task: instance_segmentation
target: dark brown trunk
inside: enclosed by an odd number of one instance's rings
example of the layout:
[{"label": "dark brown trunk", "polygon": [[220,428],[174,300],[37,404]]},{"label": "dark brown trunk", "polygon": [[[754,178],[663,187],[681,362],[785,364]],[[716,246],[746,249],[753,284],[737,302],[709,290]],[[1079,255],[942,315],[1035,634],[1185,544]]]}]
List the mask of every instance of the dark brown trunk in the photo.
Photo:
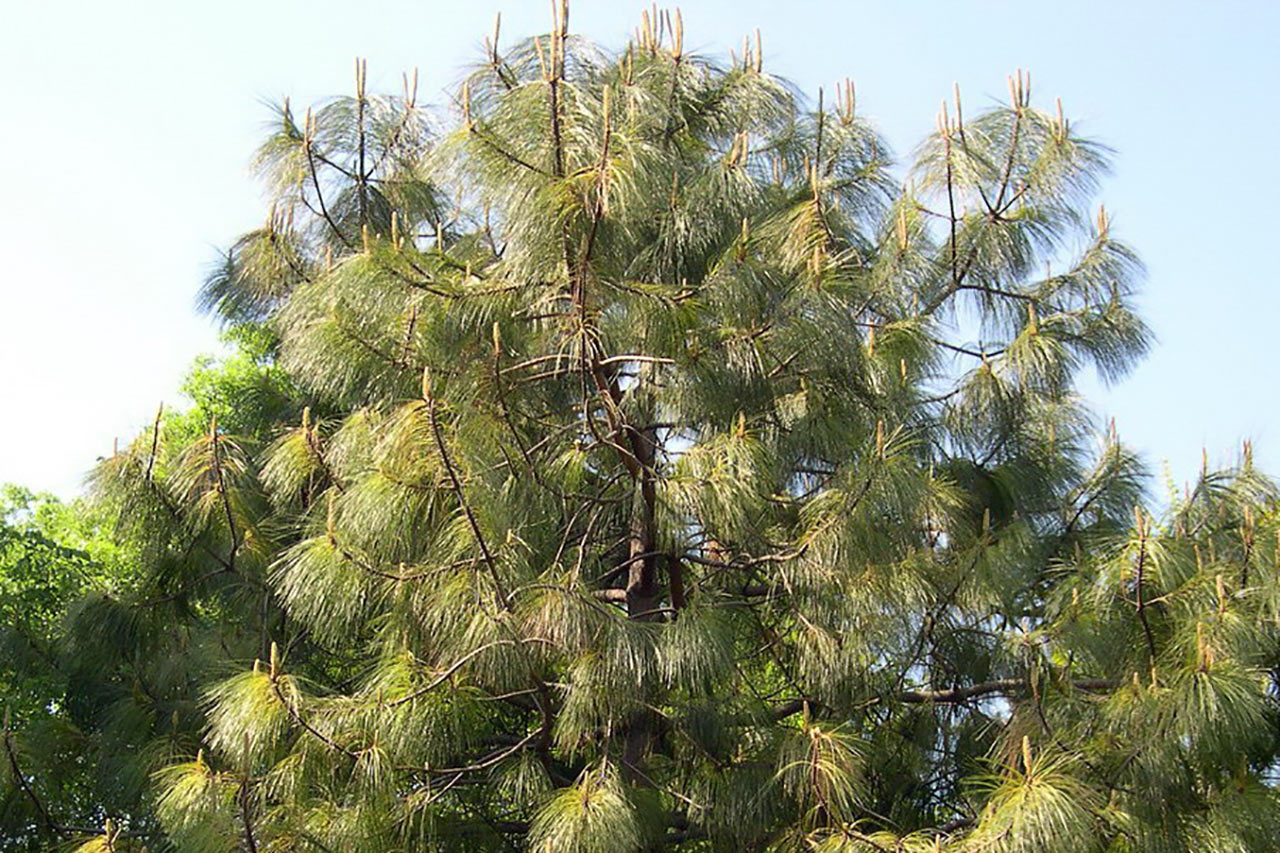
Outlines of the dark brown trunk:
[{"label": "dark brown trunk", "polygon": [[[640,621],[655,621],[661,618],[661,589],[658,576],[659,558],[656,552],[656,489],[654,465],[656,454],[656,429],[633,432],[632,448],[640,469],[637,474],[638,500],[633,509],[630,531],[626,601],[628,617]],[[640,710],[633,713],[625,728],[624,759],[624,776],[634,784],[646,784],[643,768],[654,733],[652,715],[646,711]],[[638,696],[648,699],[649,685],[637,685]]]}]

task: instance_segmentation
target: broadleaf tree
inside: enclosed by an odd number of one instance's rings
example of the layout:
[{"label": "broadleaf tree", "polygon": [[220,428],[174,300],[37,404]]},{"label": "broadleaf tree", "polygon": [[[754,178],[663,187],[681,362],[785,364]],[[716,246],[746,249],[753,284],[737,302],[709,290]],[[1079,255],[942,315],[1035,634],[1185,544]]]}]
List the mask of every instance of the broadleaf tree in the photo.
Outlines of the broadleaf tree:
[{"label": "broadleaf tree", "polygon": [[1081,370],[1120,379],[1150,343],[1131,301],[1142,265],[1094,205],[1108,150],[1032,100],[1029,75],[1012,76],[1008,104],[966,114],[957,91],[928,137],[901,162],[857,110],[852,83],[809,101],[763,67],[758,38],[724,62],[686,52],[680,13],[645,12],[633,40],[614,52],[572,34],[563,4],[549,33],[503,47],[497,30],[447,106],[420,106],[411,77],[397,97],[368,94],[360,62],[355,93],[300,113],[285,102],[255,162],[273,199],[264,225],[236,242],[205,287],[203,303],[231,326],[258,329],[292,396],[238,434],[216,419],[198,433],[158,424],[97,468],[94,491],[139,547],[139,592],[94,603],[95,618],[153,637],[150,654],[198,648],[211,660],[180,691],[134,698],[165,749],[147,752],[153,792],[84,849],[687,851],[1224,851],[1273,849],[1280,841],[1275,787],[1278,570],[1276,491],[1245,456],[1152,510],[1140,460],[1097,422],[1075,390]]},{"label": "broadleaf tree", "polygon": [[85,596],[129,583],[135,562],[130,548],[113,543],[107,518],[81,501],[65,503],[52,496],[13,486],[0,487],[0,695],[3,699],[4,726],[0,734],[0,836],[6,850],[43,849],[42,843],[62,835],[95,832],[106,816],[136,806],[138,779],[119,773],[118,752],[130,748],[117,741],[110,719],[111,703],[93,671],[67,653],[72,638],[66,613]]}]

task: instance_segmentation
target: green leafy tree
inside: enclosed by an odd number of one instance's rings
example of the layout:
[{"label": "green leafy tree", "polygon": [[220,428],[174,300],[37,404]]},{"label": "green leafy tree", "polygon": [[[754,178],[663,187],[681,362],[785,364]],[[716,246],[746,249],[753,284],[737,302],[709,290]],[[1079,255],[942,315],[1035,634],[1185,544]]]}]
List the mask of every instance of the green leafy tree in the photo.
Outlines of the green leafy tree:
[{"label": "green leafy tree", "polygon": [[[173,564],[190,560],[190,555],[166,550],[143,520],[131,518],[122,504],[66,502],[7,486],[0,496],[0,683],[7,717],[0,766],[0,833],[6,849],[40,849],[75,836],[93,835],[112,816],[118,843],[162,837],[154,818],[151,773],[197,747],[203,722],[203,694],[208,685],[264,643],[260,629],[253,645],[245,646],[245,626],[276,613],[244,597],[219,596],[215,576],[187,588]],[[161,457],[155,426],[177,448],[200,438],[214,418],[243,435],[264,440],[276,422],[297,416],[301,397],[274,360],[275,336],[263,326],[239,322],[224,335],[229,353],[196,359],[181,387],[190,404],[185,410],[162,409],[135,449],[114,454],[147,453],[153,477],[162,476],[172,461]],[[194,538],[183,545],[200,548]]]},{"label": "green leafy tree", "polygon": [[0,740],[0,833],[7,849],[41,849],[45,840],[70,831],[93,832],[110,809],[119,807],[116,781],[98,774],[88,747],[87,726],[76,697],[87,683],[65,653],[68,636],[65,615],[69,607],[91,590],[116,586],[126,579],[132,563],[128,551],[112,542],[101,515],[80,502],[70,504],[14,486],[0,488],[0,695],[3,699],[4,722]]},{"label": "green leafy tree", "polygon": [[270,329],[259,324],[241,322],[227,328],[222,335],[222,343],[230,348],[230,352],[221,357],[207,355],[197,358],[184,380],[180,391],[193,403],[183,411],[173,413],[165,426],[169,441],[184,445],[207,430],[210,420],[216,417],[222,429],[249,440],[261,442],[269,439],[275,426],[284,420],[294,418],[300,410],[302,396],[287,374],[276,362],[277,339]]},{"label": "green leafy tree", "polygon": [[813,108],[762,67],[759,42],[723,63],[685,52],[681,16],[653,12],[618,53],[571,35],[563,5],[549,34],[490,52],[467,76],[447,117],[419,107],[413,81],[398,98],[357,92],[297,115],[286,102],[257,162],[274,199],[265,225],[237,242],[205,289],[205,303],[229,322],[269,330],[272,359],[304,407],[290,422],[237,434],[224,416],[195,432],[159,425],[97,468],[95,490],[139,547],[140,593],[87,604],[97,625],[139,625],[135,634],[92,632],[105,654],[238,660],[235,670],[141,704],[157,722],[178,701],[173,738],[154,723],[155,817],[120,821],[84,849],[270,850],[803,851],[1226,851],[1276,848],[1277,543],[1276,491],[1245,455],[1237,469],[1210,473],[1161,515],[1144,508],[1142,466],[1111,434],[1099,438],[1073,383],[1085,368],[1115,380],[1147,349],[1148,333],[1129,303],[1141,264],[1089,204],[1106,166],[1106,148],[1079,136],[1061,111],[1033,107],[1028,78],[1015,76],[1007,105],[965,115],[958,95],[900,171],[844,84]]}]

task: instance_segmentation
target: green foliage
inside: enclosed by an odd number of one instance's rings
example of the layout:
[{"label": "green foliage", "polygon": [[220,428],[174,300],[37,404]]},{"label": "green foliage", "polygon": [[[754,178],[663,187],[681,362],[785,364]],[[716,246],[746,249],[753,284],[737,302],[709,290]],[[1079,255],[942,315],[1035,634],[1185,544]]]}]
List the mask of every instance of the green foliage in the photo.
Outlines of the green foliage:
[{"label": "green foliage", "polygon": [[174,442],[183,445],[207,430],[211,419],[216,418],[227,433],[260,442],[270,438],[273,426],[299,409],[299,393],[288,375],[276,362],[278,341],[268,326],[238,323],[222,333],[222,342],[231,348],[231,353],[221,358],[206,355],[197,359],[184,379],[181,391],[193,404],[180,414],[170,414],[165,426],[174,433]]},{"label": "green foliage", "polygon": [[[45,767],[4,777],[23,842],[65,841],[113,816],[124,830],[87,843],[181,850],[882,851],[1227,851],[1275,847],[1280,495],[1245,455],[1157,513],[1144,507],[1146,475],[1135,453],[1098,426],[1074,388],[1082,370],[1119,380],[1150,343],[1131,301],[1143,267],[1092,203],[1109,153],[1055,111],[1034,107],[1026,78],[1012,78],[1009,104],[962,116],[959,94],[912,156],[900,164],[856,109],[851,85],[812,106],[762,67],[758,44],[725,63],[685,52],[679,15],[647,14],[633,42],[613,53],[569,34],[563,7],[550,34],[490,50],[454,95],[455,111],[426,112],[408,79],[401,98],[357,92],[297,115],[286,102],[256,161],[272,200],[265,224],[237,241],[206,283],[202,302],[225,321],[234,354],[198,364],[185,386],[193,409],[162,417],[93,472],[94,512],[110,518],[129,573],[46,581],[12,570],[68,675],[64,716],[118,790],[61,796]],[[5,743],[43,744],[33,703]]]},{"label": "green foliage", "polygon": [[569,853],[625,853],[642,849],[642,830],[637,819],[636,810],[628,801],[627,794],[611,768],[587,768],[574,784],[556,792],[538,812],[530,829],[530,846],[531,850],[562,851]]},{"label": "green foliage", "polygon": [[77,817],[118,803],[119,780],[110,779],[93,764],[92,746],[86,745],[87,724],[77,700],[82,686],[77,668],[67,657],[67,609],[90,589],[126,590],[131,584],[131,549],[113,543],[104,516],[81,503],[67,504],[48,494],[36,494],[13,485],[0,488],[0,694],[3,698],[4,727],[0,771],[0,835],[6,839],[6,849],[37,849],[55,817],[46,810],[45,799],[59,803]]}]

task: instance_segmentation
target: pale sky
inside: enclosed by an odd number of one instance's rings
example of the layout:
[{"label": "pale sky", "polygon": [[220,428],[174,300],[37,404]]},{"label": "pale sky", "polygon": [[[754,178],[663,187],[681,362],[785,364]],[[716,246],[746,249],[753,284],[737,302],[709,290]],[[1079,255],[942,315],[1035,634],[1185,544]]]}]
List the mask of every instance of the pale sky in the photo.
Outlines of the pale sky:
[{"label": "pale sky", "polygon": [[[214,324],[194,311],[194,295],[217,250],[263,219],[262,200],[246,166],[270,113],[261,102],[289,95],[297,105],[351,90],[353,57],[368,57],[370,89],[398,91],[401,71],[419,68],[423,94],[438,104],[478,49],[499,10],[508,40],[547,30],[550,9],[544,0],[394,0],[340,3],[329,0],[115,0],[4,0],[0,43],[0,295],[0,479],[73,496],[94,459],[147,424],[160,400],[179,404],[178,382],[194,356],[217,348]],[[1269,257],[1280,201],[1280,2],[1042,2],[689,0],[683,4],[687,47],[723,54],[757,26],[763,30],[766,67],[811,94],[849,75],[857,82],[859,111],[871,117],[902,156],[932,127],[939,102],[959,82],[969,113],[1006,95],[1005,76],[1020,67],[1033,72],[1033,103],[1048,106],[1059,95],[1076,127],[1116,148],[1115,170],[1099,196],[1113,216],[1113,230],[1137,248],[1150,270],[1140,303],[1159,340],[1151,356],[1114,390],[1086,387],[1101,415],[1115,415],[1121,438],[1141,449],[1157,473],[1167,459],[1178,481],[1195,474],[1203,446],[1215,462],[1232,460],[1242,438],[1253,438],[1263,466],[1280,475],[1280,409],[1272,364],[1277,352],[1280,293]],[[574,0],[571,27],[607,45],[621,45],[639,17],[640,3]]]}]

